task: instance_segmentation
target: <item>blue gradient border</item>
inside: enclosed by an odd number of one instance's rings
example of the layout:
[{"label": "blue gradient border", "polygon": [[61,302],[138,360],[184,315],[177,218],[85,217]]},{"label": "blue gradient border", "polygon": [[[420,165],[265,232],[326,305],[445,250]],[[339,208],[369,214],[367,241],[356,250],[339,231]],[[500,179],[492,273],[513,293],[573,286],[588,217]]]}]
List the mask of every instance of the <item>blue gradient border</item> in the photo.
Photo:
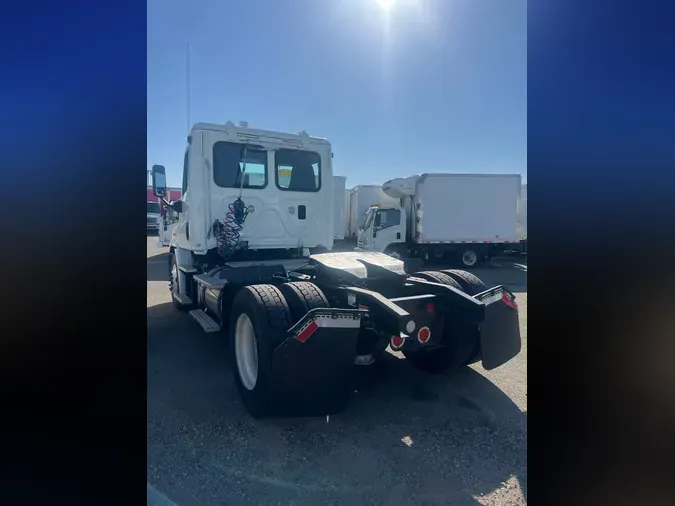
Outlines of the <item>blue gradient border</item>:
[{"label": "blue gradient border", "polygon": [[[4,328],[0,358],[7,399],[3,405],[3,432],[13,444],[2,448],[19,495],[27,503],[105,496],[105,503],[134,504],[145,500],[145,391],[146,331],[143,202],[138,196],[146,166],[146,4],[121,0],[113,3],[61,2],[54,4],[11,3],[2,7],[1,131],[3,143],[3,242],[6,303],[3,308],[15,322]],[[529,369],[530,500],[544,504],[586,504],[599,495],[604,502],[619,504],[628,487],[638,483],[659,495],[666,480],[655,481],[656,473],[641,472],[638,459],[622,459],[641,449],[659,449],[657,427],[672,414],[658,404],[657,389],[630,393],[624,386],[627,371],[646,379],[652,362],[642,361],[641,349],[658,350],[668,307],[649,313],[659,301],[672,300],[668,287],[675,281],[673,208],[675,161],[675,72],[672,54],[672,3],[616,0],[530,0],[528,35],[528,178],[530,263],[534,274],[529,282]],[[90,331],[105,324],[104,338]],[[615,433],[629,434],[618,445]]]}]

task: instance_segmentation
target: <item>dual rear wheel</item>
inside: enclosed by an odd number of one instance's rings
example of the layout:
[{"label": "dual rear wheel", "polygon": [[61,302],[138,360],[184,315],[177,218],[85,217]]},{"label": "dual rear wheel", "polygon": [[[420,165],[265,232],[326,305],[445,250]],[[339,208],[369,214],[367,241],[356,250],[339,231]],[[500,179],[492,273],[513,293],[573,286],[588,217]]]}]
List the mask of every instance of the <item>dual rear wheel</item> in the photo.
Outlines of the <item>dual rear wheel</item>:
[{"label": "dual rear wheel", "polygon": [[[434,374],[441,373],[475,363],[481,359],[480,336],[478,326],[474,324],[460,325],[454,325],[450,322],[446,322],[443,331],[442,341],[439,347],[428,348],[424,347],[412,350],[403,349],[402,352],[408,361],[418,369]],[[436,283],[454,287],[471,296],[475,295],[487,289],[480,279],[469,272],[451,269],[440,271],[424,271],[418,272],[412,275]]]},{"label": "dual rear wheel", "polygon": [[[244,286],[239,290],[232,304],[229,321],[229,330],[231,349],[235,364],[233,368],[235,383],[246,408],[255,419],[277,414],[280,410],[276,402],[272,374],[273,351],[287,338],[288,329],[296,323],[311,309],[329,307],[328,301],[319,287],[310,282],[291,282],[277,286],[266,284]],[[423,348],[413,351],[403,350],[403,355],[417,368],[430,373],[439,373],[473,363],[480,359],[480,342],[477,324],[462,328],[446,326],[440,347],[428,349]],[[473,296],[487,288],[476,276],[462,270],[420,271],[415,276],[437,283],[451,286]],[[345,383],[345,396],[351,387]],[[338,399],[337,404],[344,405],[344,399]]]},{"label": "dual rear wheel", "polygon": [[245,406],[254,419],[269,416],[285,411],[276,402],[272,374],[273,351],[286,340],[289,328],[299,321],[310,309],[328,307],[328,302],[324,294],[316,285],[306,282],[283,283],[278,287],[269,284],[251,285],[241,288],[234,299],[229,318],[229,331],[232,355],[235,363],[234,372],[235,383]]}]

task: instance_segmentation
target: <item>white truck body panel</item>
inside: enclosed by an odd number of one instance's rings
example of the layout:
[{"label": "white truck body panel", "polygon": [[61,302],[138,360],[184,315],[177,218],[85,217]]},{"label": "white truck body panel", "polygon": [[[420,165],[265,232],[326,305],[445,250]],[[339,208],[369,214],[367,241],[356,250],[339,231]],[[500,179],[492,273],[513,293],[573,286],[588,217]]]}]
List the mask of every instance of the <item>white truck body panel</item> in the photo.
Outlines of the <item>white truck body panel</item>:
[{"label": "white truck body panel", "polygon": [[350,229],[351,197],[351,189],[345,189],[343,197],[344,199],[344,206],[343,221],[342,225],[343,229],[343,237],[345,238],[350,236]]},{"label": "white truck body panel", "polygon": [[345,236],[345,229],[344,225],[346,216],[349,210],[346,206],[345,194],[346,188],[346,176],[333,176],[334,182],[333,188],[334,192],[334,238],[337,240],[343,240]]},{"label": "white truck body panel", "polygon": [[[255,210],[248,215],[241,232],[241,241],[248,241],[248,249],[295,248],[300,247],[307,248],[322,246],[332,249],[334,234],[333,206],[325,204],[332,201],[333,189],[332,156],[331,145],[326,139],[311,137],[304,132],[292,134],[242,127],[229,122],[225,124],[196,123],[191,131],[192,142],[188,148],[187,157],[189,161],[188,188],[182,198],[185,210],[175,228],[177,246],[201,254],[217,247],[217,239],[211,231],[215,219],[223,223],[231,205],[239,196],[240,189],[219,187],[213,181],[213,147],[216,142],[223,141],[252,144],[267,149],[267,185],[263,188],[244,188],[241,197],[246,206],[254,206]],[[314,192],[281,191],[275,183],[275,153],[276,149],[291,149],[317,152],[321,157],[320,191]],[[306,206],[306,218],[301,220],[296,211],[300,205]],[[185,232],[189,222],[189,240]]]},{"label": "white truck body panel", "polygon": [[351,190],[350,203],[350,236],[355,236],[365,217],[365,213],[371,206],[379,204],[384,207],[400,206],[400,199],[391,197],[384,192],[381,185],[360,185],[355,187]]},{"label": "white truck body panel", "polygon": [[417,180],[414,200],[416,218],[416,228],[410,239],[420,243],[453,242],[486,242],[497,243],[518,241],[518,205],[521,183],[521,175],[499,174],[421,174]]},{"label": "white truck body panel", "polygon": [[519,228],[518,233],[520,238],[523,239],[527,237],[527,184],[521,186],[518,215],[518,226]]}]

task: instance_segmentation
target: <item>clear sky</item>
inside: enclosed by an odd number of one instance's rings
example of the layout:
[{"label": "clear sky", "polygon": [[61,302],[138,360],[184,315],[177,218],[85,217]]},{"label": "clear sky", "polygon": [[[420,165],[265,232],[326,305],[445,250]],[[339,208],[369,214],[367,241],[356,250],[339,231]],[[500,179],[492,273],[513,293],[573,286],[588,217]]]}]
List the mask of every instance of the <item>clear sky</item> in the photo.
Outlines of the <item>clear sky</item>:
[{"label": "clear sky", "polygon": [[187,47],[190,43],[190,122],[247,121],[251,127],[293,132],[306,130],[309,134],[328,138],[334,146],[334,174],[347,176],[348,188],[360,184],[379,184],[388,179],[426,172],[504,172],[526,174],[527,154],[527,95],[526,0],[148,0],[147,98],[148,168],[157,163],[166,165],[169,186],[180,186],[183,154],[188,130],[187,99]]}]

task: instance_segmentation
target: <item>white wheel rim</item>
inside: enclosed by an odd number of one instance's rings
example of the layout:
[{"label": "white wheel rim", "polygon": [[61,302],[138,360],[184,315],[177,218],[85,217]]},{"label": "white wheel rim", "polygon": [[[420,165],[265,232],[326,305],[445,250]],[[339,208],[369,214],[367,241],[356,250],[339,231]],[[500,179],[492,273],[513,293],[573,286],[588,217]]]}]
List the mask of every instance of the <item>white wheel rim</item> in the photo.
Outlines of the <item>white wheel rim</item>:
[{"label": "white wheel rim", "polygon": [[176,264],[173,264],[171,271],[172,281],[173,281],[172,285],[172,289],[174,293],[179,293],[178,286],[178,272]]},{"label": "white wheel rim", "polygon": [[251,390],[255,387],[257,380],[258,366],[257,345],[254,331],[249,317],[245,314],[240,314],[236,322],[235,329],[235,351],[237,367],[242,384],[247,390]]},{"label": "white wheel rim", "polygon": [[474,266],[477,260],[477,256],[475,252],[471,251],[465,251],[462,256],[462,260],[463,264],[467,266]]}]

